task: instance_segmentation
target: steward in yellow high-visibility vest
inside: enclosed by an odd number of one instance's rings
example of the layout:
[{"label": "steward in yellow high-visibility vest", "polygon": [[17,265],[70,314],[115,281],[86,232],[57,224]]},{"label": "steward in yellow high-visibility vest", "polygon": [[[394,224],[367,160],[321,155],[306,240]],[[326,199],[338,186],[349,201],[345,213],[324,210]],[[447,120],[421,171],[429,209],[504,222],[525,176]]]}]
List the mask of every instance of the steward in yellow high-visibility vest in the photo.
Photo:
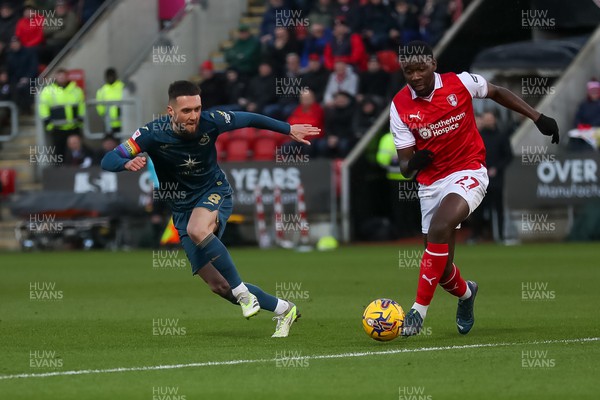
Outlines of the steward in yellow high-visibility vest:
[{"label": "steward in yellow high-visibility vest", "polygon": [[[108,68],[105,72],[105,84],[96,92],[96,101],[119,101],[123,99],[124,83],[117,79],[117,74],[115,68]],[[100,104],[95,107],[98,113],[105,123],[108,122],[110,126],[105,126],[105,131],[108,133],[115,133],[121,131],[121,110],[119,106],[115,105],[108,106]],[[108,107],[108,116],[106,115],[107,111]]]},{"label": "steward in yellow high-visibility vest", "polygon": [[52,142],[56,149],[57,154],[65,154],[66,143],[67,137],[71,134],[81,134],[82,121],[85,114],[85,102],[83,90],[74,82],[68,80],[67,70],[61,69],[56,72],[54,83],[44,87],[40,94],[39,101],[39,116],[43,121],[46,131],[50,133]]},{"label": "steward in yellow high-visibility vest", "polygon": [[389,131],[380,139],[376,159],[379,165],[387,170],[387,178],[390,180],[411,180],[404,177],[400,171],[400,169],[397,152],[392,135]]}]

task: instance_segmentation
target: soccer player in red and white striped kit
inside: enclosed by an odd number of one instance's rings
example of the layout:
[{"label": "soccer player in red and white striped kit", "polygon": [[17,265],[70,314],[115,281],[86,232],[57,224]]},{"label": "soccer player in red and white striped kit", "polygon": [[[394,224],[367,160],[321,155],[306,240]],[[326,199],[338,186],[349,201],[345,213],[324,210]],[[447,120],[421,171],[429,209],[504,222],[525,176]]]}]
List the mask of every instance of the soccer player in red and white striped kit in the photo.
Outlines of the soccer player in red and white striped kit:
[{"label": "soccer player in red and white striped kit", "polygon": [[390,124],[398,154],[401,170],[404,176],[416,175],[416,179],[419,184],[419,196],[422,214],[422,231],[426,248],[420,264],[416,301],[404,319],[402,336],[411,336],[419,333],[437,285],[459,298],[456,319],[459,333],[467,335],[474,323],[473,305],[479,286],[474,281],[465,281],[454,262],[455,231],[460,225],[481,203],[489,181],[485,164],[485,147],[476,127],[471,98],[488,98],[531,119],[543,135],[552,136],[551,143],[559,143],[558,127],[555,120],[538,112],[509,90],[492,84],[479,75],[467,73],[436,73],[437,64],[430,46],[424,42],[414,40],[401,48],[400,61],[407,85],[394,96],[390,109]]}]

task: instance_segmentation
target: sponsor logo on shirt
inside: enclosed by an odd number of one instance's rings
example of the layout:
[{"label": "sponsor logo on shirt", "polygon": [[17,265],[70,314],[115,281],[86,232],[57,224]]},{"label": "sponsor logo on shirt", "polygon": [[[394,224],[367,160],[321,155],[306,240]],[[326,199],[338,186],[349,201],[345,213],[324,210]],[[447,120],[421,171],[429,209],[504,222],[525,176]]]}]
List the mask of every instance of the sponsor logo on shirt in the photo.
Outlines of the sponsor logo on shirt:
[{"label": "sponsor logo on shirt", "polygon": [[437,122],[418,129],[418,133],[421,138],[425,140],[445,134],[453,131],[459,128],[459,121],[465,117],[465,112],[450,117],[444,120],[441,120]]},{"label": "sponsor logo on shirt", "polygon": [[141,134],[139,130],[136,130],[132,136],[132,140],[133,138],[134,140],[138,137],[142,135]]}]

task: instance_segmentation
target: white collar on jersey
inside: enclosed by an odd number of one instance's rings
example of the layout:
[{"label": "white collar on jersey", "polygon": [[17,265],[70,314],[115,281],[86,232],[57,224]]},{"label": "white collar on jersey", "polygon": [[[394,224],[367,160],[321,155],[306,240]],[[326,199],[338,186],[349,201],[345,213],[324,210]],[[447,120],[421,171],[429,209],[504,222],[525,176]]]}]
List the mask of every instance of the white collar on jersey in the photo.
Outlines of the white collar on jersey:
[{"label": "white collar on jersey", "polygon": [[[428,97],[421,99],[431,102],[434,93],[436,89],[443,87],[443,85],[440,74],[436,73],[434,73],[435,78],[434,89]],[[418,97],[412,88],[408,85],[409,90],[411,94],[411,96],[413,100]]]}]

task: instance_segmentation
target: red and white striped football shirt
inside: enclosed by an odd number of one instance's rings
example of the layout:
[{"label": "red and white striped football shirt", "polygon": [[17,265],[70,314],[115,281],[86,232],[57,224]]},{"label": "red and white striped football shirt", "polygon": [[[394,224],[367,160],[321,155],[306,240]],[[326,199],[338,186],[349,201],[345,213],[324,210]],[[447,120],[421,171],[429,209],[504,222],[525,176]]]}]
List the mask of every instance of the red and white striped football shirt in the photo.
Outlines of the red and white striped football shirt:
[{"label": "red and white striped football shirt", "polygon": [[418,97],[409,85],[400,90],[393,99],[390,109],[390,125],[396,148],[401,149],[414,146],[416,150],[428,149],[434,154],[432,163],[418,173],[417,180],[420,184],[428,185],[453,173],[461,170],[478,169],[485,164],[485,147],[476,126],[471,98],[485,98],[487,94],[487,81],[479,75],[464,72],[458,75],[454,73],[435,74],[435,84],[433,92],[426,98]]}]

